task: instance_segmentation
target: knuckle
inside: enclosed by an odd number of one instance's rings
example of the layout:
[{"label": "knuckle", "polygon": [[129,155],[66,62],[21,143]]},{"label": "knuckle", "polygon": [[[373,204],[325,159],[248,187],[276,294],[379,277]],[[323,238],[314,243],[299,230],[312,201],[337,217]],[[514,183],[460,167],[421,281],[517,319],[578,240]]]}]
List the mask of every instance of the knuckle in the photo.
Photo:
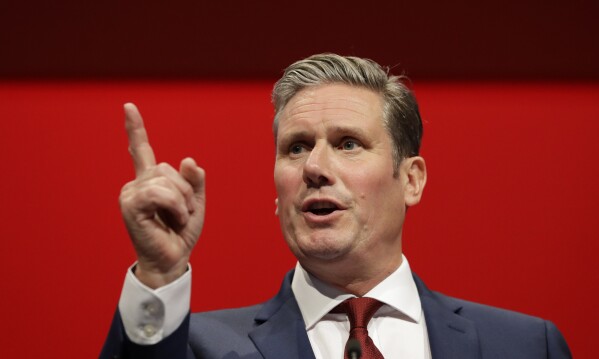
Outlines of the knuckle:
[{"label": "knuckle", "polygon": [[130,181],[132,182],[128,182],[122,186],[120,192],[120,196],[118,197],[122,197],[126,196],[132,191],[136,184],[136,181]]},{"label": "knuckle", "polygon": [[130,187],[130,183],[129,182],[125,184],[121,187],[120,193],[122,196],[122,194],[127,192],[128,191]]},{"label": "knuckle", "polygon": [[160,177],[155,177],[149,180],[148,183],[149,187],[158,187],[156,186],[167,188],[172,188],[172,182],[167,178],[163,176],[158,176]]},{"label": "knuckle", "polygon": [[127,211],[134,206],[133,203],[135,202],[132,200],[132,196],[128,193],[122,193],[119,197],[119,205],[122,210],[123,211]]},{"label": "knuckle", "polygon": [[171,172],[172,170],[172,168],[168,163],[162,162],[158,164],[155,167],[156,172],[165,175]]},{"label": "knuckle", "polygon": [[149,200],[154,201],[158,198],[163,197],[167,195],[165,191],[163,191],[159,190],[157,186],[147,186],[138,193],[142,197],[148,198]]},{"label": "knuckle", "polygon": [[192,196],[194,192],[192,186],[188,183],[186,183],[182,190],[183,194],[186,196]]},{"label": "knuckle", "polygon": [[159,205],[161,204],[171,206],[180,202],[176,192],[170,189],[166,188],[162,188],[155,186],[151,186],[144,189],[144,193],[139,195],[146,198],[150,201],[154,203]]}]

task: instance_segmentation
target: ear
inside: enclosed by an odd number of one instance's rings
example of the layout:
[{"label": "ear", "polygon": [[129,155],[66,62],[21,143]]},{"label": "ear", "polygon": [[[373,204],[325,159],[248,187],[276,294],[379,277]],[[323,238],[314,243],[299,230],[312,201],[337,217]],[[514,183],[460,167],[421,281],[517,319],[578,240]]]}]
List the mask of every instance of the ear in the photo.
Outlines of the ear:
[{"label": "ear", "polygon": [[405,158],[401,165],[402,180],[404,187],[404,200],[407,207],[413,206],[419,203],[421,199],[427,178],[426,164],[423,158],[419,156],[413,156],[415,157]]},{"label": "ear", "polygon": [[278,206],[278,198],[276,198],[275,201],[275,207],[276,205],[275,211],[275,215],[278,216],[279,209]]}]

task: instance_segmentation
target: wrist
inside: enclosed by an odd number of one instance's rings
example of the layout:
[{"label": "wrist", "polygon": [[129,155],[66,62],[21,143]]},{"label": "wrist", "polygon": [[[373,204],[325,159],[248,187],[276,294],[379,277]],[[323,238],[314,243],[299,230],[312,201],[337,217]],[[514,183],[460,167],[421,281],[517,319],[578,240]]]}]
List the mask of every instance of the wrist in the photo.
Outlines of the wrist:
[{"label": "wrist", "polygon": [[175,267],[167,271],[146,267],[139,261],[132,269],[134,275],[143,284],[152,289],[156,289],[167,285],[173,282],[182,276],[188,269],[187,263]]}]

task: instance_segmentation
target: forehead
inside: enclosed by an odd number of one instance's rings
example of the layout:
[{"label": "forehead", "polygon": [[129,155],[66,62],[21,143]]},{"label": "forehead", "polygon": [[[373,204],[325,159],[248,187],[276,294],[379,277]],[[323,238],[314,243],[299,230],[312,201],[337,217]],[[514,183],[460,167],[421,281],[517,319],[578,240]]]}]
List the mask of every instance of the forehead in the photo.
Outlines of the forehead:
[{"label": "forehead", "polygon": [[283,110],[280,117],[279,132],[293,128],[299,128],[316,124],[341,126],[345,124],[355,126],[362,126],[383,125],[383,102],[380,94],[366,88],[340,84],[327,84],[305,88],[292,97]]}]

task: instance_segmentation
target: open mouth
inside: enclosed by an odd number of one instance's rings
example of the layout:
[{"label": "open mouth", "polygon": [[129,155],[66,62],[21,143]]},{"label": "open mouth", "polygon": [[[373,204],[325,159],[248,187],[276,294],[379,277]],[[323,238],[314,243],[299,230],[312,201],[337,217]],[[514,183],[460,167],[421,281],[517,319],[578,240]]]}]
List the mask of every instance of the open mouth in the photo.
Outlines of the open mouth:
[{"label": "open mouth", "polygon": [[306,210],[306,211],[319,216],[324,216],[330,214],[339,209],[337,205],[331,202],[325,201],[321,201],[317,202],[314,202],[310,204]]}]

